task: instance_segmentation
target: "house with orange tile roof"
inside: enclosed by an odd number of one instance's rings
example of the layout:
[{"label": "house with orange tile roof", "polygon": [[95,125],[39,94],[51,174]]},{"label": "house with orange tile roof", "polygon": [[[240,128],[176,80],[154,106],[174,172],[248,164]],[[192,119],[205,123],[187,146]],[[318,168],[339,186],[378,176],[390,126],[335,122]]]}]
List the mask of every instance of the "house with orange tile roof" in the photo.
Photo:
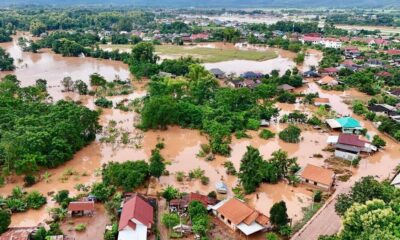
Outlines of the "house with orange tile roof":
[{"label": "house with orange tile roof", "polygon": [[212,207],[213,213],[223,222],[234,231],[239,231],[245,235],[248,236],[257,232],[264,231],[271,229],[271,225],[268,217],[247,205],[244,201],[236,198],[230,198],[222,201]]},{"label": "house with orange tile roof", "polygon": [[321,189],[329,191],[333,185],[333,184],[335,180],[335,173],[331,170],[313,165],[309,163],[306,167],[299,171],[298,175],[303,183],[314,186]]}]

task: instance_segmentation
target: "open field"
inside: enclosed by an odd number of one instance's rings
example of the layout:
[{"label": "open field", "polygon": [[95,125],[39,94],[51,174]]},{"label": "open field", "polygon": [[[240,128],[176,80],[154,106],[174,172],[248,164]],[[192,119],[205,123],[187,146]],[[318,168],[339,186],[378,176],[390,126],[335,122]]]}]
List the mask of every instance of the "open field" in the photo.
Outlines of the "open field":
[{"label": "open field", "polygon": [[400,27],[396,27],[380,26],[369,26],[351,25],[343,25],[337,24],[336,27],[339,28],[347,30],[363,30],[361,29],[373,31],[374,30],[379,30],[383,33],[389,34],[393,34],[400,33]]},{"label": "open field", "polygon": [[[190,56],[201,59],[204,62],[210,63],[226,61],[233,60],[244,60],[263,61],[275,58],[278,56],[274,51],[261,51],[232,49],[191,46],[164,45],[155,46],[157,54],[164,58],[176,58]],[[125,51],[129,50],[133,45],[101,45],[101,48],[105,49],[109,49],[113,50],[118,49]]]}]

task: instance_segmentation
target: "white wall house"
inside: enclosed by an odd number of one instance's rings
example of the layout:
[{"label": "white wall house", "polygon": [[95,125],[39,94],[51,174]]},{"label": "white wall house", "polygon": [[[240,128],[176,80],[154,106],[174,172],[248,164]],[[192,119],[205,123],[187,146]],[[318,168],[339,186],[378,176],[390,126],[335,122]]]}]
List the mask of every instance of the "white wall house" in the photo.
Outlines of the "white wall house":
[{"label": "white wall house", "polygon": [[136,219],[131,219],[132,224],[129,224],[119,231],[118,240],[133,240],[131,239],[143,240],[147,239],[147,235],[148,227],[143,224]]},{"label": "white wall house", "polygon": [[141,197],[136,195],[124,203],[119,222],[119,226],[118,228],[119,232],[118,236],[118,240],[147,240],[147,236],[149,231],[151,227],[154,222],[154,218],[153,207]]}]

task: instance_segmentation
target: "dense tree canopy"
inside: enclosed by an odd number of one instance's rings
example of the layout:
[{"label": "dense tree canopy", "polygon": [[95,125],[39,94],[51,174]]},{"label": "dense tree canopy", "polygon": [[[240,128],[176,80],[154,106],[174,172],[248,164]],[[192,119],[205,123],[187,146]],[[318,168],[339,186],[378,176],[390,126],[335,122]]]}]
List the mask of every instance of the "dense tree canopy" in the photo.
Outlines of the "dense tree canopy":
[{"label": "dense tree canopy", "polygon": [[0,47],[0,71],[7,71],[14,70],[15,68],[14,64],[14,60],[4,49]]},{"label": "dense tree canopy", "polygon": [[271,207],[270,212],[270,217],[271,223],[278,226],[282,226],[286,225],[289,221],[289,219],[287,214],[287,210],[286,203],[283,201],[279,201],[281,202],[276,203]]},{"label": "dense tree canopy", "polygon": [[400,197],[400,191],[392,186],[387,182],[380,183],[371,176],[363,178],[359,181],[355,183],[351,190],[349,194],[340,194],[337,202],[335,205],[336,212],[340,215],[344,215],[347,210],[354,204],[352,203],[357,203],[364,204],[368,200],[376,199],[380,199],[387,203],[388,203],[393,199]]},{"label": "dense tree canopy", "polygon": [[15,171],[19,174],[29,173],[38,169],[38,167],[55,167],[72,158],[73,154],[89,143],[94,140],[96,134],[99,129],[98,120],[98,113],[71,102],[64,101],[60,101],[54,104],[49,104],[41,101],[46,98],[47,94],[43,92],[43,88],[39,86],[34,86],[22,88],[19,85],[19,81],[13,75],[7,75],[0,84],[0,129],[2,133],[0,136],[0,164],[9,171]]},{"label": "dense tree canopy", "polygon": [[126,191],[131,191],[142,185],[146,181],[150,175],[149,174],[149,165],[144,161],[129,161],[122,163],[118,163],[112,162],[102,167],[102,175],[103,183],[107,185],[112,185],[119,188],[123,188]]},{"label": "dense tree canopy", "polygon": [[293,167],[297,167],[296,158],[288,158],[287,152],[280,150],[276,151],[272,153],[272,157],[267,161],[263,160],[262,156],[260,155],[259,150],[249,145],[245,154],[242,158],[239,172],[238,176],[245,193],[250,193],[254,192],[261,182],[265,182],[274,183],[278,182],[282,178],[288,177],[292,174],[291,170]]}]

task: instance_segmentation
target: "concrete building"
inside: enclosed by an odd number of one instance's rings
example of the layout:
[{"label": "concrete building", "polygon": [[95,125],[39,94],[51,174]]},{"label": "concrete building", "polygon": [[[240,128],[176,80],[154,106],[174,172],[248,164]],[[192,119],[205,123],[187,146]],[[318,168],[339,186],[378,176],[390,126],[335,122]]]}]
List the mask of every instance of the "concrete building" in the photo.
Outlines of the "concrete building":
[{"label": "concrete building", "polygon": [[140,197],[136,195],[125,203],[122,210],[118,230],[119,228],[118,240],[129,240],[133,239],[138,240],[147,240],[147,236],[149,231],[154,223],[154,217],[153,208],[150,204]]},{"label": "concrete building", "polygon": [[331,170],[313,165],[309,164],[306,167],[301,170],[298,174],[303,183],[319,188],[323,190],[329,191],[333,185],[333,184],[335,180],[335,173]]}]

